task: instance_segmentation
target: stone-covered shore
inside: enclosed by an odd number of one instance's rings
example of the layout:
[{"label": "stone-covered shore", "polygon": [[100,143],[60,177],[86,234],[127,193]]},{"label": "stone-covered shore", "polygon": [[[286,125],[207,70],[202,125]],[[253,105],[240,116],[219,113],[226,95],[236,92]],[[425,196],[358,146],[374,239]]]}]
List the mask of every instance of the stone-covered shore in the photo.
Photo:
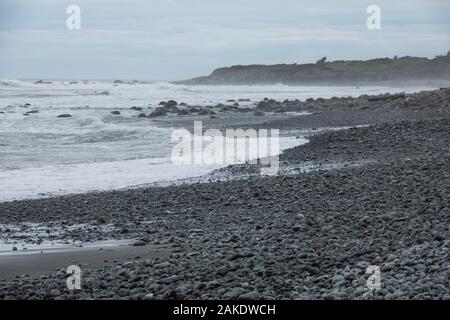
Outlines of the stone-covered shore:
[{"label": "stone-covered shore", "polygon": [[[85,194],[42,199],[0,203],[0,219],[3,224],[30,222],[66,225],[89,223],[99,229],[77,230],[68,229],[57,237],[91,241],[103,239],[139,239],[139,245],[163,245],[170,248],[171,255],[167,258],[136,259],[99,268],[83,270],[82,290],[70,291],[66,288],[66,273],[60,270],[39,277],[26,275],[13,279],[0,279],[0,299],[281,299],[450,299],[450,89],[442,89],[413,95],[311,100],[301,104],[301,109],[313,113],[309,116],[285,118],[267,123],[265,127],[296,129],[365,125],[369,126],[327,132],[312,136],[309,144],[287,150],[281,157],[281,165],[293,167],[291,174],[273,177],[253,176],[247,179]],[[381,290],[371,290],[366,287],[368,265],[380,266],[381,272]],[[322,165],[344,164],[336,169],[314,170],[304,173],[300,170],[307,163]],[[265,101],[267,111],[269,104],[288,107],[294,102]],[[106,224],[114,226],[100,233],[101,226]]]}]

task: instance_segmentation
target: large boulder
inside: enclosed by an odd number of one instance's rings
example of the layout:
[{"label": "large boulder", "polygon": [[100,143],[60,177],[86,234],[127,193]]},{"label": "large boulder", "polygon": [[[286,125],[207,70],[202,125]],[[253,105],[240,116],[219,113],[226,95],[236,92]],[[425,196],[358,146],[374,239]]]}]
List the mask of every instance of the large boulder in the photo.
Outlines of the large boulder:
[{"label": "large boulder", "polygon": [[159,117],[161,116],[165,116],[167,115],[167,111],[166,111],[165,107],[159,107],[155,109],[156,110],[152,112],[149,116],[151,118]]},{"label": "large boulder", "polygon": [[192,107],[187,110],[191,113],[197,113],[201,110],[200,109],[196,107]]},{"label": "large boulder", "polygon": [[178,115],[190,115],[190,112],[188,110],[182,109],[184,110],[180,110],[178,113]]},{"label": "large boulder", "polygon": [[277,102],[275,100],[272,99],[268,100],[260,101],[257,105],[257,110],[265,112],[271,112],[275,110],[278,106]]},{"label": "large boulder", "polygon": [[177,113],[181,110],[177,107],[172,105],[173,106],[168,106],[162,107],[167,111],[165,112],[173,113]]},{"label": "large boulder", "polygon": [[61,114],[56,117],[61,118],[68,118],[73,116],[70,114]]},{"label": "large boulder", "polygon": [[215,113],[214,111],[206,109],[203,109],[197,114],[202,115],[214,115]]},{"label": "large boulder", "polygon": [[171,107],[176,106],[179,104],[174,100],[171,100],[167,101],[165,105],[167,107]]},{"label": "large boulder", "polygon": [[38,84],[52,84],[52,82],[48,81],[40,80],[38,80],[33,83]]}]

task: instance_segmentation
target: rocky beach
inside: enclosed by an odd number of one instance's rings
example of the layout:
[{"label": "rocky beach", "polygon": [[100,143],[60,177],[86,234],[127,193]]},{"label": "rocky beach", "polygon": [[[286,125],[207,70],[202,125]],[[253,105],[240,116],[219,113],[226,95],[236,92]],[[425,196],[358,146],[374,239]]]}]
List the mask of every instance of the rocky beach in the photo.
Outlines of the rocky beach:
[{"label": "rocky beach", "polygon": [[[176,120],[166,117],[174,103],[165,103],[150,116],[182,126],[192,125],[191,113],[204,115],[205,127],[229,127],[276,128],[286,132],[305,132],[310,142],[285,151],[280,157],[280,175],[263,177],[255,173],[258,165],[241,165],[224,168],[202,180],[178,184],[69,195],[39,199],[0,202],[1,240],[20,243],[23,247],[15,247],[18,264],[28,264],[31,268],[19,268],[14,276],[14,258],[9,252],[7,270],[0,272],[0,299],[332,299],[450,299],[450,88],[429,91],[323,99],[291,100],[278,101],[268,98],[242,111],[237,100],[217,108],[225,113],[237,114],[240,122],[222,121],[219,111],[206,108],[183,112],[177,108]],[[37,246],[46,240],[80,244],[76,255],[66,251],[58,263],[45,263],[48,252],[24,252],[23,246]],[[92,253],[79,253],[87,244],[105,240],[128,241],[121,249],[98,246],[102,258],[92,259]],[[70,264],[79,264],[82,269],[82,289],[67,290],[65,269]],[[379,266],[381,271],[381,289],[370,289],[366,286],[368,266]],[[40,273],[32,272],[33,262],[42,261]],[[244,112],[255,122],[242,122]],[[226,175],[228,179],[214,179]]]}]

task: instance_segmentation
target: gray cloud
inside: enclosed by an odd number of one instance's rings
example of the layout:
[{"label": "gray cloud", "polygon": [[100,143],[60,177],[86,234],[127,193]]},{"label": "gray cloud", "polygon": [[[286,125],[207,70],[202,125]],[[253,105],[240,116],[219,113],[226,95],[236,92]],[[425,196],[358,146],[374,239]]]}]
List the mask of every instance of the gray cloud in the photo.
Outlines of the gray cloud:
[{"label": "gray cloud", "polygon": [[[431,1],[421,0],[377,1],[382,10],[382,31],[368,31],[365,25],[367,15],[365,11],[371,1],[347,0],[337,2],[328,0],[315,2],[294,0],[263,1],[249,0],[245,1],[183,0],[124,1],[84,0],[75,1],[43,0],[38,2],[29,0],[3,0],[0,6],[0,78],[101,78],[178,79],[209,73],[213,68],[224,65],[256,63],[310,62],[324,56],[334,59],[362,59],[382,56],[405,55],[433,56],[448,51],[450,40],[450,4],[446,1],[437,0]],[[70,31],[65,28],[67,6],[73,3],[80,5],[82,12],[82,30]]]}]

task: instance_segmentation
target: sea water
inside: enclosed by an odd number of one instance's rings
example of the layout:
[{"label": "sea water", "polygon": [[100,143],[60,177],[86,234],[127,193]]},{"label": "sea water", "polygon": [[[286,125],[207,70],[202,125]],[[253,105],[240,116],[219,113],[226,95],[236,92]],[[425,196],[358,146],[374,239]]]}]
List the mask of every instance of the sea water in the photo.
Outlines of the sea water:
[{"label": "sea water", "polygon": [[[191,105],[203,106],[224,103],[228,100],[249,99],[239,103],[244,106],[252,105],[266,97],[279,100],[289,99],[326,98],[334,96],[355,96],[388,92],[417,91],[429,88],[342,87],[319,87],[278,85],[252,86],[202,86],[176,85],[164,82],[70,81],[37,82],[33,80],[0,80],[0,118],[0,201],[121,188],[161,181],[168,181],[203,175],[222,166],[218,165],[174,165],[170,159],[171,149],[170,136],[174,129],[167,125],[163,126],[151,119],[138,117],[139,111],[129,110],[133,106],[141,107],[147,115],[161,102],[171,99]],[[281,137],[280,150],[291,148],[306,141],[295,137]],[[72,114],[71,118],[57,118],[64,113]],[[110,111],[120,111],[121,116],[113,115]],[[36,109],[39,113],[24,114]]]}]

